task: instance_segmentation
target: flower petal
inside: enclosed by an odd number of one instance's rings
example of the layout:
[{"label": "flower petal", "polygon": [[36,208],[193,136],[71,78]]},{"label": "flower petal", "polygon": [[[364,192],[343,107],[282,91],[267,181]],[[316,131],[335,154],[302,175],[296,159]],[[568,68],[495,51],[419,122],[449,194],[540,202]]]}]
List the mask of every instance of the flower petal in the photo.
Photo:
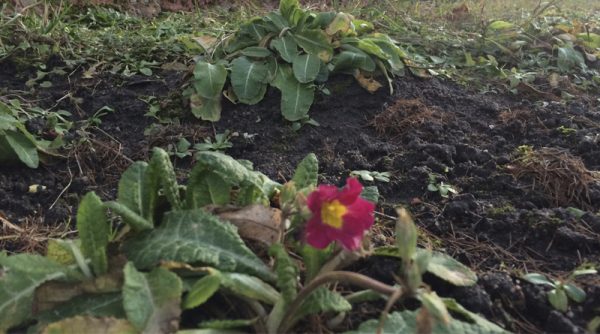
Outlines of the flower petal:
[{"label": "flower petal", "polygon": [[310,193],[307,199],[307,205],[313,213],[320,213],[321,207],[323,202],[328,202],[333,200],[337,197],[338,191],[337,187],[329,185],[320,185],[316,190]]},{"label": "flower petal", "polygon": [[312,217],[308,222],[305,229],[305,238],[307,243],[314,247],[318,249],[322,249],[328,246],[334,240],[330,236],[330,234],[323,230],[327,228],[320,220],[320,217]]},{"label": "flower petal", "polygon": [[337,198],[341,203],[345,205],[349,205],[353,203],[359,197],[361,193],[363,188],[359,181],[355,178],[347,178],[346,185],[338,195]]},{"label": "flower petal", "polygon": [[363,236],[363,234],[358,234],[350,235],[342,233],[343,234],[338,235],[338,239],[341,243],[344,248],[351,251],[359,249],[361,247]]},{"label": "flower petal", "polygon": [[361,198],[358,198],[353,204],[346,207],[348,211],[347,210],[346,214],[342,217],[343,221],[342,229],[344,233],[355,234],[361,233],[368,229],[373,225],[374,221],[374,217],[372,213],[375,207],[373,203],[368,201]]}]

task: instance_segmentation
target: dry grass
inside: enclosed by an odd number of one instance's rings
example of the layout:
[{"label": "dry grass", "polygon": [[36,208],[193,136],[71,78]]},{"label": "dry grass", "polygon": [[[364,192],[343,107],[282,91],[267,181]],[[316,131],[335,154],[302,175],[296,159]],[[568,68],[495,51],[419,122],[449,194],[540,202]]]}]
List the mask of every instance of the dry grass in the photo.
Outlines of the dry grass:
[{"label": "dry grass", "polygon": [[48,240],[55,238],[63,239],[76,232],[72,231],[68,223],[64,223],[51,226],[43,223],[39,217],[28,217],[22,222],[18,226],[10,222],[0,210],[0,249],[13,253],[36,253],[43,254],[46,250]]},{"label": "dry grass", "polygon": [[427,123],[442,124],[449,117],[438,108],[426,105],[419,99],[398,99],[381,113],[375,116],[371,122],[371,124],[380,135],[399,137],[401,138],[415,129]]},{"label": "dry grass", "polygon": [[521,155],[508,170],[518,179],[527,178],[533,180],[532,189],[541,188],[554,203],[556,206],[567,206],[572,205],[583,208],[591,208],[589,193],[589,185],[595,182],[600,182],[600,173],[595,171],[591,171],[587,169],[581,159],[572,155],[567,151],[556,148],[542,148],[538,150],[530,150]]}]

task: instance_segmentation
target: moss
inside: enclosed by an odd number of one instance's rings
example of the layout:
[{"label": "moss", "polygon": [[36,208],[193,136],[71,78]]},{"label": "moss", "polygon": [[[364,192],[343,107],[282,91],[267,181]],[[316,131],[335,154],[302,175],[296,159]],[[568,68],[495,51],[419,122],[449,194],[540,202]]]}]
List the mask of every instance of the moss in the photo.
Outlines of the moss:
[{"label": "moss", "polygon": [[496,217],[516,212],[516,211],[515,207],[511,204],[507,203],[503,205],[498,207],[492,207],[490,208],[486,211],[489,216]]}]

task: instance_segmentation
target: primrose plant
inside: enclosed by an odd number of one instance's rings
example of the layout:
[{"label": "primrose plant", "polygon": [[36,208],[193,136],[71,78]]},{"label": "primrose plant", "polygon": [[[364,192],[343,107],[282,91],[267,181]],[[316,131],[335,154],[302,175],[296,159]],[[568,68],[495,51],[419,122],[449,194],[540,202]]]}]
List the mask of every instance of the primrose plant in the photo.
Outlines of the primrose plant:
[{"label": "primrose plant", "polygon": [[387,78],[391,92],[391,77],[403,72],[405,54],[388,35],[374,32],[372,23],[356,19],[347,13],[323,12],[317,13],[301,9],[297,0],[280,0],[279,11],[274,11],[261,18],[257,18],[240,26],[239,30],[216,45],[208,46],[203,59],[197,62],[189,93],[192,113],[203,120],[216,121],[220,119],[222,94],[232,101],[252,105],[262,100],[269,85],[281,91],[281,112],[286,120],[302,123],[310,120],[308,112],[313,102],[316,89],[328,93],[324,86],[330,75],[347,74],[354,76],[360,85],[373,93],[382,86],[374,79],[374,75],[382,75]]},{"label": "primrose plant", "polygon": [[[440,298],[421,281],[422,273],[429,272],[462,287],[476,284],[476,275],[447,255],[417,248],[417,229],[406,210],[400,210],[396,230],[396,245],[372,250],[364,240],[375,222],[374,211],[377,200],[364,198],[365,189],[356,178],[349,178],[343,188],[317,184],[318,162],[314,153],[303,159],[289,182],[281,184],[254,170],[249,162],[236,160],[219,152],[198,152],[197,161],[185,184],[179,184],[168,154],[163,149],[155,149],[149,162],[135,162],[121,176],[116,200],[104,201],[92,191],[84,196],[77,211],[78,240],[50,240],[46,256],[27,254],[9,255],[0,251],[0,331],[63,332],[95,332],[99,326],[112,333],[167,333],[224,332],[250,329],[254,332],[275,334],[294,331],[297,324],[312,315],[333,316],[326,324],[334,330],[356,303],[382,299],[387,302],[381,318],[365,322],[358,332],[389,331],[400,325],[419,330],[498,333],[503,330],[464,308],[451,299]],[[343,268],[363,256],[384,256],[397,258],[401,265],[393,286]],[[402,310],[404,300],[418,302],[421,306],[417,311],[405,310],[388,314],[397,303]],[[337,282],[360,290],[343,294],[336,289]],[[183,317],[210,319],[198,324],[180,323]],[[259,241],[254,249],[262,249],[258,254],[245,245],[245,238]],[[450,312],[458,314],[462,320],[452,320]],[[223,303],[228,301],[227,312],[223,313]]]},{"label": "primrose plant", "polygon": [[576,277],[584,275],[596,274],[598,270],[589,268],[591,269],[582,269],[573,271],[566,279],[551,280],[539,273],[530,273],[523,276],[522,278],[532,284],[548,286],[552,288],[547,294],[549,303],[556,309],[563,312],[567,312],[569,299],[578,303],[580,303],[584,301],[586,297],[586,292],[572,282]]}]

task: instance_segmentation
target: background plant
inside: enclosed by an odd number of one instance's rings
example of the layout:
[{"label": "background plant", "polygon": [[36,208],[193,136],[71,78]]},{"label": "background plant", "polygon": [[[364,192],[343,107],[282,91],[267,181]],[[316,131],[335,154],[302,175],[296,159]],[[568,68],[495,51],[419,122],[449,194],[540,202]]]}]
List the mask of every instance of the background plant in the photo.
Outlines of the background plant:
[{"label": "background plant", "polygon": [[[404,67],[402,51],[388,35],[374,32],[372,23],[355,19],[352,15],[341,12],[313,12],[301,9],[297,0],[281,0],[279,10],[241,25],[237,32],[218,43],[215,39],[208,45],[204,58],[196,63],[190,98],[192,113],[203,120],[216,121],[220,119],[222,91],[229,100],[249,104],[255,104],[262,100],[269,85],[281,90],[281,113],[288,121],[305,121],[309,119],[308,112],[314,100],[315,90],[322,90],[330,75],[341,73],[353,75],[362,86],[372,92],[382,85],[372,77],[378,73],[386,77],[392,91],[391,76],[402,73]],[[223,91],[228,81],[230,86]]]}]

